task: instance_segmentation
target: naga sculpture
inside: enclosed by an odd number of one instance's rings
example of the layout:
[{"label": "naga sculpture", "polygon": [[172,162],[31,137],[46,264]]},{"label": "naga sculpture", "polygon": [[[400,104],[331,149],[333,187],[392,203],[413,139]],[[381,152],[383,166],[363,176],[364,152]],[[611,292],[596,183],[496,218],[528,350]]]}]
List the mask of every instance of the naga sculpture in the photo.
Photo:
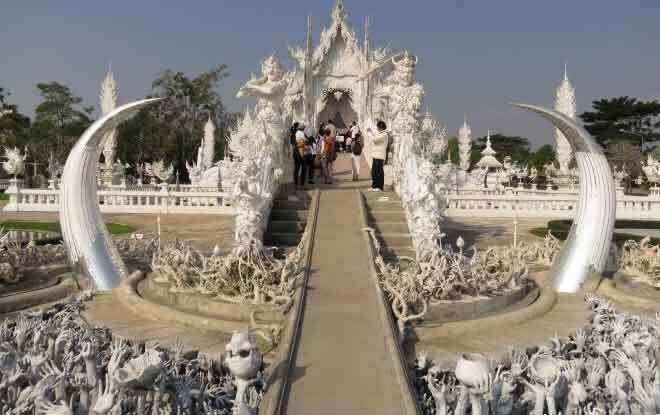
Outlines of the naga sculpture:
[{"label": "naga sculpture", "polygon": [[71,265],[88,276],[95,283],[97,290],[109,290],[117,286],[120,280],[127,272],[126,268],[111,240],[103,222],[98,203],[96,176],[98,160],[98,146],[109,131],[147,105],[158,101],[158,99],[146,99],[121,106],[93,123],[83,134],[69,154],[62,176],[60,203],[60,221],[63,239],[68,252]]},{"label": "naga sculpture", "polygon": [[511,104],[517,107],[535,112],[547,119],[561,131],[572,147],[581,177],[577,212],[566,243],[554,264],[552,271],[555,289],[560,292],[576,293],[591,272],[602,272],[606,264],[613,232],[616,210],[615,187],[610,167],[600,147],[586,130],[581,127],[571,118],[558,112],[537,106],[522,104]]}]

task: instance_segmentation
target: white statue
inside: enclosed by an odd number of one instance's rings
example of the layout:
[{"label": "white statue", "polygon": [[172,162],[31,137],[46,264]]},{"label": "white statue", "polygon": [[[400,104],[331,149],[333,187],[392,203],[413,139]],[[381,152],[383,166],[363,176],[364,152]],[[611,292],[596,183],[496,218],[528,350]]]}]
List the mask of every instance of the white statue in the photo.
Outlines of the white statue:
[{"label": "white statue", "polygon": [[433,158],[441,156],[445,151],[447,147],[447,132],[446,127],[436,120],[428,109],[421,123],[421,136],[423,151],[428,154]]},{"label": "white statue", "polygon": [[[104,116],[111,113],[117,106],[119,90],[110,66],[102,82],[99,96],[102,114]],[[115,160],[116,149],[117,143],[116,139],[117,133],[115,127],[106,133],[101,142],[101,146],[104,157],[104,168],[109,174],[108,180],[112,182],[112,172]]]},{"label": "white statue", "polygon": [[196,162],[191,165],[186,160],[186,167],[193,185],[208,187],[216,187],[219,185],[220,175],[219,167],[215,165],[213,161],[215,153],[215,126],[209,113],[209,117],[204,129],[204,136],[198,149]]},{"label": "white statue", "polygon": [[261,244],[270,207],[278,187],[285,177],[292,177],[284,174],[290,169],[290,146],[286,138],[287,133],[284,122],[282,110],[282,102],[288,83],[283,77],[284,73],[277,58],[271,56],[262,63],[263,76],[259,79],[251,78],[237,93],[238,98],[253,97],[257,99],[254,117],[248,110],[235,135],[230,138],[230,149],[239,159],[234,172],[232,196],[236,212],[235,237],[236,247],[247,246],[257,241]]},{"label": "white statue", "polygon": [[660,180],[660,162],[657,161],[651,153],[648,153],[647,160],[646,164],[642,166],[642,169],[649,182],[650,183],[655,186]]},{"label": "white statue", "polygon": [[27,157],[27,148],[24,155],[23,155],[17,147],[11,148],[4,147],[5,152],[4,157],[8,160],[3,162],[3,167],[6,172],[10,175],[14,176],[14,180],[18,176],[23,174],[25,170],[25,161]]},{"label": "white statue", "polygon": [[468,171],[470,167],[470,157],[472,145],[472,134],[471,129],[467,122],[467,116],[465,116],[463,125],[459,128],[458,133],[459,154],[460,162],[460,168],[465,171]]},{"label": "white statue", "polygon": [[173,166],[167,166],[164,160],[160,160],[152,163],[145,163],[144,171],[147,176],[152,177],[159,179],[161,183],[165,183],[172,178],[174,173]]},{"label": "white statue", "polygon": [[263,358],[254,338],[247,329],[242,331],[234,332],[229,343],[225,346],[226,352],[225,361],[230,373],[234,376],[236,387],[236,395],[234,401],[234,412],[243,415],[256,415],[257,412],[258,402],[250,402],[250,388],[259,380],[257,376],[261,368]]}]

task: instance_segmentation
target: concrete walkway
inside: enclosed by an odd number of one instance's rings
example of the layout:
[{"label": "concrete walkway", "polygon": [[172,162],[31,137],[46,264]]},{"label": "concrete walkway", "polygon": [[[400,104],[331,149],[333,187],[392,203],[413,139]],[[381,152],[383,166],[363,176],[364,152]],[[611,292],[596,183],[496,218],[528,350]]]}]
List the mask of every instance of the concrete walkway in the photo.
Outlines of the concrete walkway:
[{"label": "concrete walkway", "polygon": [[394,370],[391,356],[386,348],[385,338],[388,334],[381,325],[378,315],[380,310],[373,283],[370,279],[366,246],[362,235],[360,213],[355,190],[349,189],[357,184],[366,187],[370,185],[368,168],[363,161],[360,183],[351,182],[350,155],[340,155],[335,165],[336,184],[324,188],[321,195],[308,296],[302,324],[302,331],[294,368],[286,413],[291,415],[324,414],[403,414],[401,391]]}]

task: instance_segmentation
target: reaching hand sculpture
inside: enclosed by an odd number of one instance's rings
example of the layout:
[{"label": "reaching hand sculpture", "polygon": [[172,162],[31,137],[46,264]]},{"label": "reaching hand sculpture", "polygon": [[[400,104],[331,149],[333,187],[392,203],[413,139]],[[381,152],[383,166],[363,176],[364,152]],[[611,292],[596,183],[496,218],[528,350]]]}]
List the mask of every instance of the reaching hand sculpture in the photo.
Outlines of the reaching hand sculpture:
[{"label": "reaching hand sculpture", "polygon": [[[491,414],[563,414],[567,415],[616,413],[621,414],[656,414],[660,408],[660,369],[655,358],[657,352],[652,345],[659,340],[658,319],[617,313],[609,303],[603,299],[588,295],[585,299],[593,317],[589,325],[568,338],[553,337],[551,347],[541,346],[525,350],[513,349],[499,361],[488,361],[481,355],[466,354],[459,358],[455,371],[449,370],[447,364],[436,362],[424,355],[419,356],[414,370],[418,379],[420,403],[426,414],[465,414],[471,403],[472,413]],[[457,380],[461,386],[455,387]]]},{"label": "reaching hand sculpture", "polygon": [[612,239],[616,210],[615,188],[611,169],[600,147],[586,130],[581,127],[572,119],[555,111],[536,106],[523,104],[512,104],[517,107],[535,112],[552,122],[564,135],[572,147],[581,177],[578,207],[566,244],[553,265],[552,273],[556,290],[560,292],[573,293],[578,291],[591,272],[603,272],[609,253],[609,247]]},{"label": "reaching hand sculpture", "polygon": [[84,299],[89,299],[89,295],[85,294],[36,313],[26,314],[0,322],[0,411],[3,415],[32,413],[48,415],[98,414],[152,414],[177,413],[206,414],[225,413],[255,414],[265,389],[262,355],[253,339],[244,331],[233,337],[227,348],[228,354],[223,362],[198,353],[195,359],[187,358],[182,345],[167,347],[134,343],[113,336],[110,330],[98,328],[91,330],[83,321]]},{"label": "reaching hand sculpture", "polygon": [[146,99],[121,106],[93,123],[83,134],[70,153],[63,171],[60,195],[60,220],[63,239],[66,246],[70,262],[74,269],[81,271],[91,279],[99,290],[108,290],[116,287],[127,271],[104,225],[98,204],[96,175],[98,162],[98,147],[106,133],[147,105],[157,102],[160,99]]}]

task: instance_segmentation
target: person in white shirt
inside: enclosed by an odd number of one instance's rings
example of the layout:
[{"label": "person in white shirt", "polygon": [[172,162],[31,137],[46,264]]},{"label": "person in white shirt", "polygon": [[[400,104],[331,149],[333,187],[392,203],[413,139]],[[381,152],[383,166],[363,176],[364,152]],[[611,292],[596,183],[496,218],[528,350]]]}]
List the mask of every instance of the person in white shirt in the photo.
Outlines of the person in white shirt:
[{"label": "person in white shirt", "polygon": [[371,171],[372,179],[372,187],[368,190],[378,192],[383,191],[384,185],[384,171],[383,167],[386,159],[389,141],[389,132],[387,131],[387,127],[384,121],[381,120],[377,122],[377,131],[375,132],[370,128],[366,129],[368,133],[372,134],[371,138],[372,148],[372,167]]}]

